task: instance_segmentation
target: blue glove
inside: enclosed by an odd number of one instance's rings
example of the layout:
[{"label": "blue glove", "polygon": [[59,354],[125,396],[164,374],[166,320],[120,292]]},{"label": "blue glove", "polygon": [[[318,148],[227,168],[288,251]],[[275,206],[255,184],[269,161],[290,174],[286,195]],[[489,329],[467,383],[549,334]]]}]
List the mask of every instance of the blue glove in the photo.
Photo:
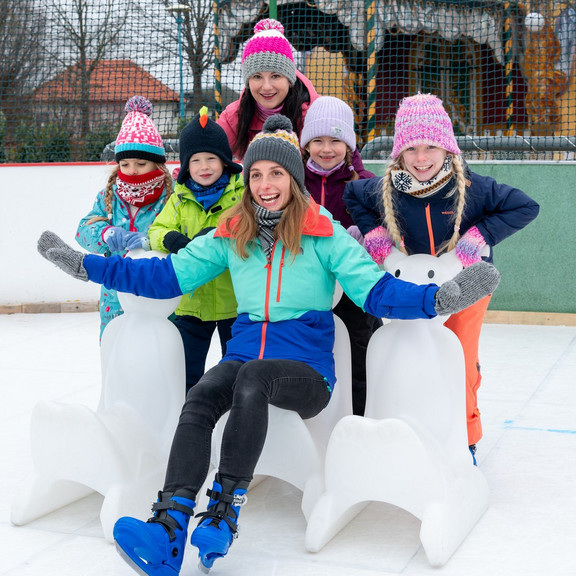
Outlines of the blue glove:
[{"label": "blue glove", "polygon": [[129,232],[127,235],[126,250],[134,250],[140,248],[146,250],[150,250],[150,245],[149,240],[147,234],[140,232]]},{"label": "blue glove", "polygon": [[103,239],[106,243],[112,252],[116,252],[120,251],[125,250],[127,246],[128,236],[129,233],[121,227],[110,227],[104,232]]}]

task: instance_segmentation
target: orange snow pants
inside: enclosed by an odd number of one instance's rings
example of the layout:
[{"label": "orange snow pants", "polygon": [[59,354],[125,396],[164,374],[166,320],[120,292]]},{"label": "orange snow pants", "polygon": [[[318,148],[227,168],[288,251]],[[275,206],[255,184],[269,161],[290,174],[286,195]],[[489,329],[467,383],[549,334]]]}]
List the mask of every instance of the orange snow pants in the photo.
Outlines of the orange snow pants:
[{"label": "orange snow pants", "polygon": [[476,443],[482,438],[482,428],[477,399],[477,395],[481,382],[481,373],[478,355],[479,341],[483,320],[491,298],[491,294],[471,306],[452,316],[445,322],[445,326],[454,332],[460,341],[464,352],[466,379],[466,407],[468,442],[469,446]]}]

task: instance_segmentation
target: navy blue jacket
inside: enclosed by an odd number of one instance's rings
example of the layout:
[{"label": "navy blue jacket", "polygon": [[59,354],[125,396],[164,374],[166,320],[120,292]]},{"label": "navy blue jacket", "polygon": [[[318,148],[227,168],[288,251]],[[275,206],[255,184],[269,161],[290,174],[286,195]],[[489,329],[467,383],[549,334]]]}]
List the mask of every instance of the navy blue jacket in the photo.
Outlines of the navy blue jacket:
[{"label": "navy blue jacket", "polygon": [[[462,234],[475,225],[490,248],[524,227],[538,216],[540,206],[522,191],[505,184],[499,184],[492,178],[467,171],[466,175],[472,184],[467,189],[467,200],[460,229]],[[404,238],[405,246],[409,254],[422,253],[430,254],[432,244],[436,250],[453,235],[453,210],[456,196],[445,198],[444,191],[427,198],[414,197],[402,192],[395,191],[394,196],[396,218]],[[344,193],[344,201],[352,217],[362,234],[366,234],[378,226],[385,226],[383,221],[382,188],[382,177],[352,181],[347,184]],[[492,249],[488,260],[492,261]]]}]

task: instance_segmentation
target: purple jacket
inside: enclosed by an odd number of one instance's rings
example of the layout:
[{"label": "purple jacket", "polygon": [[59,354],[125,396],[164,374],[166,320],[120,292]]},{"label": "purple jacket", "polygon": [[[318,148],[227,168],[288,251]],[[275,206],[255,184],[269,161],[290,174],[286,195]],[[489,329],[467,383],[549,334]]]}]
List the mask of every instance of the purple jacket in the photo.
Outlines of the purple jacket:
[{"label": "purple jacket", "polygon": [[352,217],[345,204],[343,198],[343,194],[346,183],[352,179],[354,170],[357,173],[360,180],[373,178],[374,174],[365,169],[359,151],[356,149],[352,156],[352,166],[343,166],[338,170],[327,177],[315,173],[305,166],[305,185],[314,200],[319,204],[325,207],[332,215],[334,219],[338,221],[346,228],[354,224]]}]

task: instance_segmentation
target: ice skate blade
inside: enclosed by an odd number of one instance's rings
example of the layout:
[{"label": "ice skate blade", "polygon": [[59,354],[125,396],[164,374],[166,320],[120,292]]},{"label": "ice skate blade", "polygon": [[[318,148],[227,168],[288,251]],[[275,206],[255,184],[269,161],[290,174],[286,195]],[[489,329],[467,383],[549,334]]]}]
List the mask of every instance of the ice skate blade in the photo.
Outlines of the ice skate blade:
[{"label": "ice skate blade", "polygon": [[[117,541],[115,541],[115,547],[121,557],[133,570],[142,576],[176,576],[176,572],[167,566],[163,565],[149,565],[149,570],[145,570],[144,566],[140,566],[136,560],[131,557],[126,551],[121,548]],[[141,560],[143,564],[145,564],[143,560]]]},{"label": "ice skate blade", "polygon": [[142,576],[150,576],[150,574],[144,571],[119,545],[115,540],[115,547],[117,551],[124,561],[136,572]]},{"label": "ice skate blade", "polygon": [[201,560],[200,560],[198,564],[198,568],[202,573],[207,574],[210,572],[211,567],[208,567],[203,564]]}]

